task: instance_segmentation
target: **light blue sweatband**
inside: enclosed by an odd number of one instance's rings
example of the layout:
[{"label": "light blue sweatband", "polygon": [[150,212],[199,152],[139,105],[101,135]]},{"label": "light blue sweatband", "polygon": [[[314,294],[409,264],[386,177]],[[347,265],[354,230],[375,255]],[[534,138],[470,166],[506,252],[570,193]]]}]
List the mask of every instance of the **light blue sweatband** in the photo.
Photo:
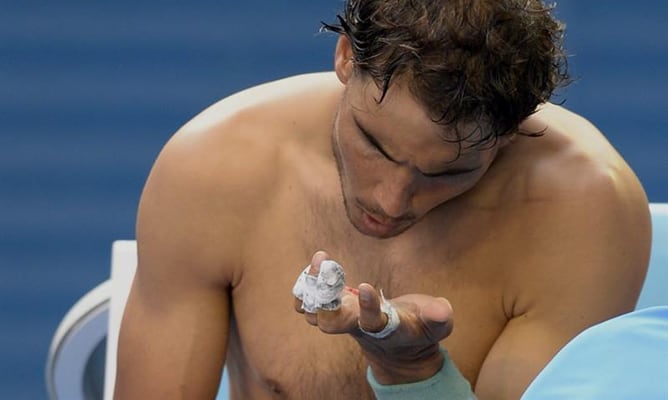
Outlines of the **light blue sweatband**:
[{"label": "light blue sweatband", "polygon": [[444,357],[443,367],[434,376],[425,380],[413,383],[392,385],[383,385],[377,382],[372,372],[370,366],[367,370],[367,380],[376,396],[377,400],[410,400],[414,399],[427,400],[475,400],[476,398],[471,389],[470,384],[467,380],[459,371],[450,358],[446,350],[441,347],[440,350]]}]

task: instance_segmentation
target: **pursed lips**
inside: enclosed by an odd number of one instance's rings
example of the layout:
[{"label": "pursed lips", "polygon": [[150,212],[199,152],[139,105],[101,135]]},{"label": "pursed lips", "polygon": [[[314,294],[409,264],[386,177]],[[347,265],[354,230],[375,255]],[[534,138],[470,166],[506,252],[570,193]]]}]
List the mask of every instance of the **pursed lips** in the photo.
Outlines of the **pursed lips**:
[{"label": "pursed lips", "polygon": [[399,219],[383,217],[380,217],[376,214],[372,212],[368,211],[368,209],[362,205],[358,203],[359,208],[366,217],[373,223],[389,231],[393,230],[398,227],[402,225],[407,219]]}]

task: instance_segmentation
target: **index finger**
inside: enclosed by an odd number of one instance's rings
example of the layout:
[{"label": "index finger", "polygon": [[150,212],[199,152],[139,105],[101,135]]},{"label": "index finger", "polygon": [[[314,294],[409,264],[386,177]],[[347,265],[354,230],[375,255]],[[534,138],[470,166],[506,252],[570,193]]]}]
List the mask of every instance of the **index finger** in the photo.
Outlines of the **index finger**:
[{"label": "index finger", "polygon": [[381,302],[384,300],[375,288],[371,285],[364,283],[359,286],[359,302],[360,306],[359,327],[364,331],[368,333],[376,333],[381,331],[387,326],[389,318],[387,314],[381,310]]}]

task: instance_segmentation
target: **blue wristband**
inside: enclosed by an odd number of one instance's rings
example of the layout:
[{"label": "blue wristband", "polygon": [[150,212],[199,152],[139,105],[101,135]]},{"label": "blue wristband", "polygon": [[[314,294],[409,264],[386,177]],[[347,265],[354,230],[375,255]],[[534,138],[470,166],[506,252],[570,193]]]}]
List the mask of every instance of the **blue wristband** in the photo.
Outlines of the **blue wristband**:
[{"label": "blue wristband", "polygon": [[444,357],[443,367],[434,376],[425,380],[413,383],[393,385],[383,385],[377,382],[372,372],[370,366],[367,370],[367,380],[376,396],[377,400],[409,400],[413,399],[428,400],[472,400],[477,399],[471,389],[470,384],[453,363],[446,350],[441,347],[440,350]]}]

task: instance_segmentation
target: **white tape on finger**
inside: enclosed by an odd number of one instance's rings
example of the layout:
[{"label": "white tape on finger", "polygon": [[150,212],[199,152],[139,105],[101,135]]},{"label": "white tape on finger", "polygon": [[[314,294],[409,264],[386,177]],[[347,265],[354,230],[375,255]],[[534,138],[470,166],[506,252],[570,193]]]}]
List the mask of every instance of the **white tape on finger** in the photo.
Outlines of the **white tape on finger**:
[{"label": "white tape on finger", "polygon": [[316,313],[318,309],[333,311],[339,308],[341,304],[341,294],[345,285],[345,274],[341,265],[332,260],[325,260],[321,262],[319,274],[315,276],[308,274],[310,266],[307,266],[299,276],[293,288],[293,295],[302,301],[302,309],[309,313]]},{"label": "white tape on finger", "polygon": [[386,314],[388,319],[387,323],[383,329],[378,332],[372,332],[364,330],[358,322],[359,329],[365,334],[372,337],[377,339],[381,339],[385,338],[398,329],[400,323],[400,319],[396,309],[388,300],[386,300],[381,290],[380,294],[381,296],[381,311]]}]

